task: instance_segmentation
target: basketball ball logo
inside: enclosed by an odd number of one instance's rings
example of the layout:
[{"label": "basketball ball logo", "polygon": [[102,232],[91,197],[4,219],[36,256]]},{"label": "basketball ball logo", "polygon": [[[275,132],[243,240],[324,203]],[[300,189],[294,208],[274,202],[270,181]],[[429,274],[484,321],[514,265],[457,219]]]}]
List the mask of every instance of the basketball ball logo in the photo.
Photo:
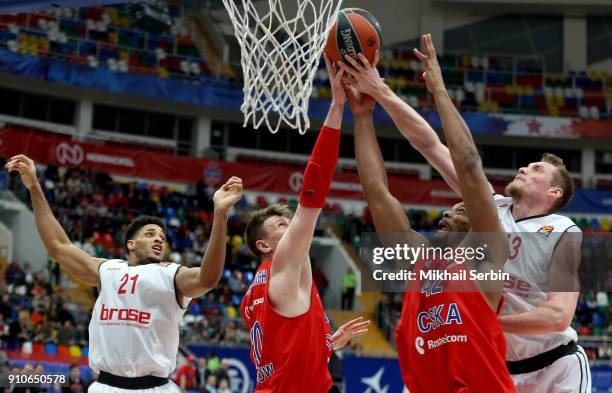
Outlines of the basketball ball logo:
[{"label": "basketball ball logo", "polygon": [[377,50],[381,47],[382,39],[382,29],[379,23],[372,14],[365,10],[356,8],[348,8],[339,11],[336,23],[332,27],[328,36],[325,52],[329,58],[333,63],[343,60],[343,56],[348,55],[357,61],[359,52],[363,54],[369,62],[373,61]]}]

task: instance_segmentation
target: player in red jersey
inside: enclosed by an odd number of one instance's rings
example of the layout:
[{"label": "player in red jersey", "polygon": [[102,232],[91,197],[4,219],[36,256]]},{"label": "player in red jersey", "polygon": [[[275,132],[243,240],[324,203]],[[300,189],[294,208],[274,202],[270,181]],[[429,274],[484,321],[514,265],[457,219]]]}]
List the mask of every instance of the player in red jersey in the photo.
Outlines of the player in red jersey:
[{"label": "player in red jersey", "polygon": [[[398,352],[403,380],[411,392],[461,393],[516,392],[505,364],[505,340],[496,316],[501,302],[501,282],[488,282],[429,280],[420,278],[419,272],[433,269],[446,270],[454,273],[473,268],[483,272],[502,269],[508,251],[504,233],[497,217],[497,210],[476,148],[468,128],[448,96],[430,37],[424,35],[425,54],[417,53],[425,67],[424,77],[428,89],[434,96],[464,201],[445,212],[431,244],[440,247],[479,247],[483,238],[476,233],[488,233],[484,263],[459,263],[455,260],[420,260],[415,267],[416,279],[408,283],[404,298],[401,318],[396,330]],[[349,76],[346,80],[349,88],[349,102],[355,118],[355,148],[359,174],[379,238],[385,243],[385,233],[402,233],[401,241],[413,246],[428,244],[427,240],[412,229],[400,202],[389,193],[383,159],[376,138],[372,113],[375,100],[387,109],[389,101],[400,100],[381,80],[376,69],[361,56],[361,64],[347,57],[352,68],[340,65]],[[428,132],[428,125],[412,110],[414,127]],[[396,113],[390,111],[390,116],[397,122]],[[395,234],[394,241],[401,239]]]},{"label": "player in red jersey", "polygon": [[276,205],[254,212],[247,223],[245,238],[249,248],[262,262],[241,304],[241,314],[250,331],[251,343],[250,355],[257,371],[257,385],[255,391],[261,393],[327,393],[333,385],[327,365],[332,350],[342,348],[351,338],[366,333],[369,322],[359,318],[345,324],[332,335],[327,317],[312,278],[311,263],[308,255],[316,223],[325,201],[337,162],[342,116],[346,97],[341,81],[342,71],[337,73],[326,58],[326,63],[332,87],[333,97],[329,111],[305,170],[298,207],[292,220],[289,208]]}]

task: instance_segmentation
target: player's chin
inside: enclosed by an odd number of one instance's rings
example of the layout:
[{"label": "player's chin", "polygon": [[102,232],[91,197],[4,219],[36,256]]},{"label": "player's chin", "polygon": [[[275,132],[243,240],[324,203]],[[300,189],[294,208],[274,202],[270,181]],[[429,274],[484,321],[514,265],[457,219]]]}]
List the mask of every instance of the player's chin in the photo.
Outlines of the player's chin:
[{"label": "player's chin", "polygon": [[149,258],[149,261],[157,262],[161,262],[163,257],[163,255],[161,254],[154,253],[150,255],[149,254],[148,260]]},{"label": "player's chin", "polygon": [[439,229],[434,232],[433,237],[436,241],[444,240],[448,238],[449,234],[449,230],[447,229]]},{"label": "player's chin", "polygon": [[505,192],[506,195],[511,196],[516,196],[520,194],[521,192],[521,185],[519,184],[519,180],[513,180],[513,181],[509,183],[506,187]]}]

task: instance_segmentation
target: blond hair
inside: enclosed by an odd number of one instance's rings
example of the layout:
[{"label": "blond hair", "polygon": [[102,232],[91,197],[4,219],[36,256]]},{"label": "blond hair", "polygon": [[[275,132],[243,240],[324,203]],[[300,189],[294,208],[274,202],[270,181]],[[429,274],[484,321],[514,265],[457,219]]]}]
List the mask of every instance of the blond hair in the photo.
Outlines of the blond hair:
[{"label": "blond hair", "polygon": [[551,164],[557,169],[553,176],[551,183],[551,185],[562,189],[563,195],[555,203],[553,207],[553,212],[559,211],[571,201],[574,195],[575,189],[573,180],[564,163],[563,159],[551,153],[545,153],[542,157],[541,161]]},{"label": "blond hair", "polygon": [[264,237],[263,229],[263,225],[266,219],[273,216],[279,216],[291,218],[292,212],[287,205],[274,204],[264,208],[253,212],[250,216],[245,228],[245,240],[251,252],[260,260],[263,254],[257,249],[256,242]]}]

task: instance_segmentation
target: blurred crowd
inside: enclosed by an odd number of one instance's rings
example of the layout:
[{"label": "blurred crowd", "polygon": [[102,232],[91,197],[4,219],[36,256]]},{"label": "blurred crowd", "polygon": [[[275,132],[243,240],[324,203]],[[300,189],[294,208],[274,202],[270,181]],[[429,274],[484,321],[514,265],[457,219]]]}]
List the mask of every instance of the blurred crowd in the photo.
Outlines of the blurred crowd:
[{"label": "blurred crowd", "polygon": [[4,270],[3,278],[0,282],[0,290],[3,294],[0,306],[0,337],[3,349],[14,350],[21,348],[24,343],[47,343],[61,345],[67,348],[86,348],[88,344],[88,325],[90,317],[90,311],[85,304],[79,304],[71,301],[68,295],[62,287],[51,285],[48,273],[31,273],[30,264],[26,261],[22,266],[16,261],[12,261]]},{"label": "blurred crowd", "polygon": [[229,363],[228,359],[220,359],[214,352],[210,352],[205,358],[204,356],[196,358],[190,355],[178,367],[173,378],[176,384],[184,391],[204,393],[232,393],[236,392],[236,387],[239,381],[233,379],[229,371]]}]

